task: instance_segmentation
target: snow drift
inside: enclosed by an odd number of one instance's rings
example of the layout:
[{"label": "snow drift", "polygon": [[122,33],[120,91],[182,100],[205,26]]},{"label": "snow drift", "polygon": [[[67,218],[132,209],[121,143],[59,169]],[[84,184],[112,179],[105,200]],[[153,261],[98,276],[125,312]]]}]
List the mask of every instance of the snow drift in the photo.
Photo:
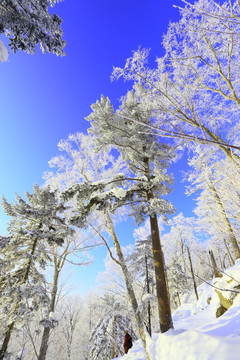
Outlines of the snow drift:
[{"label": "snow drift", "polygon": [[[240,360],[240,294],[235,295],[232,306],[220,317],[216,319],[216,312],[220,305],[219,297],[215,291],[215,288],[203,282],[198,288],[199,298],[197,302],[194,293],[183,296],[182,305],[173,314],[174,330],[170,330],[163,334],[154,334],[152,340],[149,338],[148,345],[152,360],[199,360],[212,360],[216,359],[221,360]],[[217,278],[209,282],[209,284],[226,288],[232,289],[232,287],[240,284],[240,261],[238,260],[235,266],[227,270],[221,279]],[[125,356],[116,358],[119,360],[146,360],[145,354],[140,340],[138,340]],[[227,296],[231,297],[231,291],[229,291]]]}]

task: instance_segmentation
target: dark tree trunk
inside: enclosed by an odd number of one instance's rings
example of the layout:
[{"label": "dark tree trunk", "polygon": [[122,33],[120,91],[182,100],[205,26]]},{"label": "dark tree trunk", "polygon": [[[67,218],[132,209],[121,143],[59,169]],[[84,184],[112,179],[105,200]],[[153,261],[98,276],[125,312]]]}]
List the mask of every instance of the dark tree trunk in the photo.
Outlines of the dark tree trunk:
[{"label": "dark tree trunk", "polygon": [[215,277],[222,277],[222,275],[220,271],[218,269],[214,255],[212,250],[209,250],[209,253],[212,265],[214,276]]},{"label": "dark tree trunk", "polygon": [[114,359],[115,357],[115,343],[116,339],[115,341],[116,324],[116,316],[113,317],[113,322],[112,335],[113,341],[111,353],[111,359]]},{"label": "dark tree trunk", "polygon": [[181,252],[182,259],[183,263],[183,267],[185,273],[186,272],[186,268],[187,268],[184,255],[184,243],[181,232],[179,231],[180,242]]},{"label": "dark tree trunk", "polygon": [[175,298],[175,296],[172,296],[172,299],[176,308],[178,307],[178,304]]},{"label": "dark tree trunk", "polygon": [[5,334],[4,340],[1,347],[0,352],[0,360],[3,360],[5,355],[7,351],[9,340],[10,342],[11,335],[15,322],[12,322],[8,327],[8,328]]},{"label": "dark tree trunk", "polygon": [[223,269],[223,265],[222,258],[220,250],[220,248],[218,248],[218,253],[220,265],[221,269]]},{"label": "dark tree trunk", "polygon": [[[167,278],[165,269],[165,265],[164,256],[161,245],[160,238],[158,223],[157,214],[153,214],[149,216],[150,220],[150,225],[151,233],[154,264],[156,283],[156,289],[158,306],[158,310],[160,325],[160,329],[163,334],[165,332],[174,327],[171,314],[170,299],[167,282]],[[143,162],[145,169],[145,175],[150,181],[151,177],[149,163],[149,159],[145,158]],[[154,199],[154,195],[152,190],[148,190],[146,193],[148,204]]]},{"label": "dark tree trunk", "polygon": [[188,256],[189,260],[191,273],[193,282],[194,289],[197,301],[198,299],[199,301],[199,298],[197,288],[195,277],[193,269],[191,257],[189,247],[187,247]]},{"label": "dark tree trunk", "polygon": [[160,329],[162,333],[163,333],[174,327],[171,314],[170,301],[168,289],[165,269],[165,265],[163,252],[161,247],[159,231],[157,218],[156,214],[150,217],[150,223],[152,239],[153,254],[155,271],[156,283],[156,288],[158,305],[158,309],[160,324]]},{"label": "dark tree trunk", "polygon": [[235,263],[235,262],[232,256],[226,241],[224,238],[224,242],[229,258],[229,262],[231,266],[231,264],[234,265]]},{"label": "dark tree trunk", "polygon": [[[52,312],[54,312],[55,306],[56,297],[57,293],[58,283],[59,272],[58,267],[56,262],[57,260],[55,259],[54,277],[53,280],[53,286],[51,294],[51,299],[49,309],[49,313]],[[38,360],[45,360],[48,348],[48,344],[50,335],[50,327],[44,327],[44,329],[42,337],[40,349],[39,353]]]},{"label": "dark tree trunk", "polygon": [[181,306],[181,301],[178,291],[177,294],[178,299],[179,303],[179,306]]},{"label": "dark tree trunk", "polygon": [[[148,330],[150,337],[151,335],[151,309],[150,300],[148,300]],[[147,294],[150,294],[150,290],[149,281],[148,270],[147,257],[145,254],[145,258],[146,274],[146,280],[147,290]]]},{"label": "dark tree trunk", "polygon": [[121,267],[123,274],[127,290],[138,327],[140,336],[143,343],[143,346],[146,354],[147,360],[151,360],[150,356],[147,349],[145,328],[142,319],[140,315],[137,301],[133,287],[130,281],[130,277],[128,269],[126,265],[125,261],[120,244],[119,240],[115,232],[115,230],[110,216],[106,211],[106,215],[109,226],[108,229],[111,235],[119,261],[120,262],[117,262]]}]

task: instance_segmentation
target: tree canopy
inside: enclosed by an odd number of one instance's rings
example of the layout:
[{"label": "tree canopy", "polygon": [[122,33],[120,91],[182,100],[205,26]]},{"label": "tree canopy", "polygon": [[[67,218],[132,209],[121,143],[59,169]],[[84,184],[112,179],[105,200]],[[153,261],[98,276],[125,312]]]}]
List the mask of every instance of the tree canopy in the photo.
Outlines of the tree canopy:
[{"label": "tree canopy", "polygon": [[0,34],[5,33],[9,40],[9,47],[15,52],[19,50],[25,51],[31,54],[34,54],[36,50],[36,45],[40,44],[41,49],[43,53],[49,52],[58,55],[64,55],[64,48],[67,42],[62,38],[63,32],[61,27],[62,21],[58,15],[49,13],[49,3],[52,8],[59,0],[0,0]]}]

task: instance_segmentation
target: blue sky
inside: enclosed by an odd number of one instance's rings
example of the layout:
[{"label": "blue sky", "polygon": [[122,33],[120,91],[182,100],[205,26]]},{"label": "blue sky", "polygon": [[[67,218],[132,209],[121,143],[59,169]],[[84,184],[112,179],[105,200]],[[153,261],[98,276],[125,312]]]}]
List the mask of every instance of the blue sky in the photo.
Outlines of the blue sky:
[{"label": "blue sky", "polygon": [[[25,189],[30,192],[34,183],[42,184],[42,173],[48,169],[48,161],[57,154],[57,145],[58,141],[77,131],[86,131],[89,124],[83,119],[91,112],[90,105],[100,98],[101,94],[108,96],[117,107],[119,97],[130,88],[131,84],[120,81],[111,83],[110,77],[113,66],[122,66],[133,50],[136,50],[139,46],[151,48],[151,62],[163,54],[161,45],[162,35],[167,29],[168,23],[179,19],[178,10],[173,5],[182,5],[180,0],[161,1],[157,0],[90,0],[86,1],[66,0],[56,5],[53,10],[63,19],[64,38],[67,42],[65,57],[59,58],[51,54],[42,54],[39,49],[34,56],[19,51],[16,55],[10,51],[8,63],[0,63],[0,72],[1,84],[0,91],[1,105],[0,136],[0,194],[4,195],[9,201],[13,200],[16,192],[23,197]],[[179,212],[183,211],[185,216],[191,216],[192,205],[191,201],[185,198],[183,184],[179,183],[180,171],[185,169],[185,161],[181,160],[173,169],[176,179],[175,189],[170,198]],[[7,218],[0,208],[0,235],[6,234]],[[1,36],[2,41],[7,45],[7,40]]]}]

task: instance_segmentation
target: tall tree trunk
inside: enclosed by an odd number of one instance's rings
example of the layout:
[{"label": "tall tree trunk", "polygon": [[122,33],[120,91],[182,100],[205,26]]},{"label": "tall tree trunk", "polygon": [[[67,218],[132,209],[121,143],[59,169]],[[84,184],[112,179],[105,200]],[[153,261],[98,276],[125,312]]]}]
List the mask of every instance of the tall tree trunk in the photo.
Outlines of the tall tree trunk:
[{"label": "tall tree trunk", "polygon": [[[5,355],[7,351],[8,345],[11,338],[13,327],[14,329],[15,321],[13,321],[8,327],[6,332],[4,338],[0,351],[0,360],[3,360]],[[25,273],[23,278],[20,282],[23,284],[25,284],[28,279],[29,274],[32,262],[32,256],[34,255],[36,248],[38,240],[38,238],[35,238],[33,242],[32,249],[30,255],[31,255],[28,262]],[[13,313],[14,313],[17,311],[18,307],[18,303],[16,303]]]},{"label": "tall tree trunk", "polygon": [[220,265],[221,269],[223,269],[223,265],[222,258],[220,251],[220,247],[218,247],[218,253]]},{"label": "tall tree trunk", "polygon": [[222,275],[219,271],[217,266],[215,258],[212,250],[209,250],[209,253],[211,261],[214,274],[215,277],[222,277]]},{"label": "tall tree trunk", "polygon": [[105,212],[108,223],[108,229],[110,233],[113,240],[117,256],[118,256],[119,262],[117,262],[121,267],[123,274],[126,286],[132,307],[138,326],[141,339],[142,340],[147,359],[147,360],[151,360],[151,358],[148,352],[146,344],[146,331],[141,317],[139,312],[138,305],[134,291],[134,290],[130,281],[130,275],[127,268],[123,254],[121,248],[119,240],[115,232],[114,226],[113,225],[112,220],[108,212]]},{"label": "tall tree trunk", "polygon": [[179,302],[179,306],[181,306],[181,301],[180,296],[178,291],[177,293],[178,300]]},{"label": "tall tree trunk", "polygon": [[208,255],[208,266],[209,266],[212,273],[212,277],[214,277],[214,273],[213,269],[211,265],[211,259],[209,253],[208,253],[207,257]]},{"label": "tall tree trunk", "polygon": [[[145,254],[145,259],[146,275],[146,280],[147,290],[147,294],[150,294],[149,278],[148,273],[148,268],[147,257]],[[150,337],[151,335],[151,309],[150,300],[148,300],[148,330]]]},{"label": "tall tree trunk", "polygon": [[113,341],[111,353],[111,359],[114,359],[115,355],[115,343],[116,339],[115,341],[116,324],[116,316],[113,317],[113,322],[112,335]]},{"label": "tall tree trunk", "polygon": [[[159,320],[160,324],[160,329],[163,334],[165,332],[174,327],[171,314],[170,299],[167,282],[167,278],[165,269],[165,265],[164,256],[161,245],[160,238],[158,223],[157,214],[153,214],[149,216],[152,241],[153,256],[156,281],[156,288],[158,307]],[[143,162],[145,169],[145,175],[150,182],[151,177],[149,163],[149,159],[145,158]],[[146,193],[148,204],[154,199],[154,195],[152,190],[148,190]]]},{"label": "tall tree trunk", "polygon": [[191,273],[194,287],[195,295],[196,295],[196,299],[199,300],[199,298],[197,288],[195,277],[193,269],[191,257],[189,247],[187,247],[188,256],[189,260]]},{"label": "tall tree trunk", "polygon": [[224,242],[229,258],[229,263],[233,265],[235,264],[234,260],[230,252],[229,248],[225,239],[224,238]]},{"label": "tall tree trunk", "polygon": [[[174,327],[171,314],[170,301],[166,277],[164,257],[160,241],[160,237],[159,233],[158,222],[156,214],[152,215],[154,216],[150,216],[150,224],[152,239],[152,243],[154,263],[156,282],[156,290],[157,294],[158,310],[160,325],[160,329],[162,333],[163,333]],[[149,199],[153,197],[151,196]]]},{"label": "tall tree trunk", "polygon": [[70,318],[70,333],[68,337],[67,346],[67,360],[71,360],[72,343],[73,337],[74,328],[72,326],[71,320]]},{"label": "tall tree trunk", "polygon": [[[58,285],[59,269],[58,268],[57,260],[55,257],[54,266],[55,264],[54,270],[53,285],[51,293],[51,297],[49,309],[49,313],[52,312],[54,312],[55,306],[56,297],[57,293]],[[45,360],[48,348],[49,343],[48,345],[50,334],[50,327],[44,327],[44,329],[42,337],[40,349],[39,353],[38,360]]]},{"label": "tall tree trunk", "polygon": [[229,238],[233,248],[234,255],[236,259],[240,258],[240,249],[236,238],[230,222],[228,218],[222,202],[220,196],[219,196],[211,178],[209,174],[206,175],[208,185],[210,189],[218,207],[220,211],[221,217],[222,220],[229,236]]},{"label": "tall tree trunk", "polygon": [[183,264],[183,268],[185,273],[187,268],[184,255],[184,243],[181,232],[179,231],[178,230],[179,234],[180,240],[181,253]]},{"label": "tall tree trunk", "polygon": [[174,295],[173,294],[172,299],[176,308],[178,307],[178,304],[176,300]]},{"label": "tall tree trunk", "polygon": [[3,360],[5,355],[7,351],[8,346],[11,336],[12,332],[15,322],[12,322],[8,327],[8,328],[5,334],[4,340],[1,347],[0,352],[0,360]]}]

